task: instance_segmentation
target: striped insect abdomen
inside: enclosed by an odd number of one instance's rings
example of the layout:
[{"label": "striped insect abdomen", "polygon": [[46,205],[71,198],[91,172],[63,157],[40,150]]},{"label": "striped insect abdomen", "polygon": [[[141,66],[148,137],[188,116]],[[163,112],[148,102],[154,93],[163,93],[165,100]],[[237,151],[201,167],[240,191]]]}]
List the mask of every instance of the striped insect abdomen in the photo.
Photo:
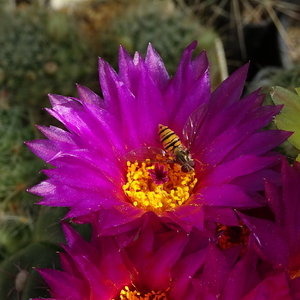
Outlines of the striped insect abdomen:
[{"label": "striped insect abdomen", "polygon": [[161,142],[165,150],[173,154],[176,149],[182,149],[182,144],[179,137],[167,126],[159,124],[158,129],[158,134]]}]

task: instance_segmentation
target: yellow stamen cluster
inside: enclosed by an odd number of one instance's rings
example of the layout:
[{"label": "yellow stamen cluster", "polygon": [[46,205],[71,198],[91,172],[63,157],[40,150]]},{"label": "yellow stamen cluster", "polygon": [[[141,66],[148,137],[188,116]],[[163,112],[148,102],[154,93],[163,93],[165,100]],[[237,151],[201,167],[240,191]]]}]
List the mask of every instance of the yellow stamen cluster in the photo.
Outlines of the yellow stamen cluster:
[{"label": "yellow stamen cluster", "polygon": [[141,295],[141,293],[135,290],[134,291],[130,291],[129,287],[127,285],[120,293],[120,299],[123,300],[167,300],[167,297],[165,293],[165,292],[158,291],[160,292],[155,292],[153,291],[144,295]]},{"label": "yellow stamen cluster", "polygon": [[194,188],[197,182],[194,171],[186,173],[181,171],[181,166],[175,163],[160,163],[160,165],[164,165],[169,180],[161,184],[156,184],[151,177],[148,170],[154,169],[155,165],[148,160],[142,163],[134,162],[127,162],[127,183],[123,186],[123,190],[130,200],[133,205],[139,208],[142,208],[148,211],[153,211],[157,213],[167,210],[173,209],[178,206],[183,204],[191,197]]}]

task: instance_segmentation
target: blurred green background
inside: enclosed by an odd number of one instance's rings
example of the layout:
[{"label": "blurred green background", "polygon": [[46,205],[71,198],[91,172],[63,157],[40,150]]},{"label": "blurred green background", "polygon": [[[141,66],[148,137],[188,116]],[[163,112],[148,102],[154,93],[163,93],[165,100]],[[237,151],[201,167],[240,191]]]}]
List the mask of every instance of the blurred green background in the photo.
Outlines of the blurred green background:
[{"label": "blurred green background", "polygon": [[[194,40],[198,41],[196,54],[206,48],[211,65],[212,88],[214,88],[233,71],[250,60],[251,64],[245,94],[263,85],[263,91],[268,92],[273,85],[281,85],[291,89],[300,86],[299,65],[300,52],[299,29],[300,11],[296,1],[258,1],[236,0],[232,1],[162,0],[88,0],[66,1],[50,0],[22,1],[0,0],[0,136],[1,140],[0,171],[0,299],[26,299],[48,295],[45,286],[33,267],[59,267],[57,251],[64,240],[59,221],[65,215],[66,209],[41,207],[35,204],[39,198],[26,192],[27,188],[43,180],[40,170],[47,167],[43,161],[33,155],[22,142],[42,137],[35,127],[36,124],[61,126],[41,108],[49,107],[47,93],[76,96],[75,82],[86,86],[101,95],[97,71],[97,56],[107,60],[117,71],[117,55],[120,43],[133,55],[136,50],[144,55],[149,41],[161,55],[170,74],[174,75],[183,49]],[[294,148],[287,144],[284,149],[289,156],[297,156]],[[78,230],[88,239],[89,226],[79,226]]]}]

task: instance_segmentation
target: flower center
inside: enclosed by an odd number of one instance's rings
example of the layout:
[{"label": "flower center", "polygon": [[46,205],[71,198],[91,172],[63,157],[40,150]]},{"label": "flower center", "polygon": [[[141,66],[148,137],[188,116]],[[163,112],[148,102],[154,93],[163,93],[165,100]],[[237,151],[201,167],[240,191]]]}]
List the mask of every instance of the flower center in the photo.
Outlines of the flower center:
[{"label": "flower center", "polygon": [[219,233],[218,247],[222,250],[224,250],[232,247],[237,246],[243,245],[244,246],[241,251],[240,256],[242,256],[246,248],[244,247],[247,245],[249,236],[250,235],[250,231],[242,221],[239,221],[240,226],[227,226],[217,223],[217,233]]},{"label": "flower center", "polygon": [[166,296],[165,292],[160,292],[162,291],[157,292],[151,291],[151,292],[144,295],[141,295],[141,293],[135,290],[134,291],[130,291],[129,287],[127,285],[120,293],[120,299],[123,300],[167,300],[167,296]]},{"label": "flower center", "polygon": [[152,164],[148,158],[146,161],[141,163],[137,162],[127,162],[127,183],[123,186],[123,190],[130,200],[131,203],[136,207],[144,209],[148,211],[153,211],[157,213],[174,208],[185,203],[190,198],[193,193],[193,190],[197,182],[197,178],[195,176],[195,171],[193,170],[187,173],[182,171],[180,165],[176,163],[165,163],[163,162]]}]

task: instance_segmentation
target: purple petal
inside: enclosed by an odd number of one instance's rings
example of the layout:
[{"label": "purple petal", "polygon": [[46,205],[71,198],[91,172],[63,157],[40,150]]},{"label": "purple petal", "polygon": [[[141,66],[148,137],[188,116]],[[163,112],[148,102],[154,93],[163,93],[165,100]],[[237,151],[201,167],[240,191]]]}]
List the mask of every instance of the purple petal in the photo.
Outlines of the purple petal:
[{"label": "purple petal", "polygon": [[119,94],[116,85],[119,81],[118,75],[116,73],[110,66],[110,65],[101,59],[99,57],[99,78],[102,91],[105,103],[105,108],[109,110],[109,112],[113,115],[118,119],[120,119],[121,115],[119,96]]},{"label": "purple petal", "polygon": [[122,202],[122,204],[114,205],[111,209],[105,210],[102,209],[101,212],[100,217],[98,221],[98,230],[101,235],[114,235],[119,234],[130,231],[130,230],[140,226],[141,222],[141,217],[145,214],[145,210],[135,208],[132,204]]},{"label": "purple petal", "polygon": [[[61,184],[75,188],[80,186],[81,189],[92,189],[93,193],[99,193],[99,195],[104,195],[111,190],[112,195],[116,195],[120,192],[113,182],[110,182],[108,178],[102,173],[84,167],[80,167],[79,165],[74,164],[72,165],[67,165],[58,167],[54,169],[47,169],[42,172],[53,179],[61,182]],[[86,172],[88,172],[90,176],[88,181],[86,177]],[[74,176],[70,176],[71,173]]]},{"label": "purple petal", "polygon": [[144,63],[140,63],[140,85],[138,90],[138,94],[136,122],[136,127],[139,132],[140,141],[141,145],[150,145],[157,140],[157,132],[158,124],[166,124],[167,120],[167,115],[165,105],[160,91],[157,87],[153,82],[147,69]]},{"label": "purple petal", "polygon": [[[299,218],[300,204],[300,189],[299,187],[300,173],[297,172],[295,168],[290,167],[287,161],[283,161],[282,168],[282,181],[283,179],[282,188],[282,201],[284,204],[285,208],[283,212],[285,212],[285,231],[291,240],[294,238],[298,237],[298,243],[300,243],[300,222]],[[293,222],[290,221],[293,220]]]},{"label": "purple petal", "polygon": [[192,62],[192,65],[193,71],[197,79],[198,78],[199,78],[208,70],[209,66],[209,63],[206,52],[204,49]]},{"label": "purple petal", "polygon": [[255,120],[260,120],[261,122],[261,128],[262,128],[267,125],[273,120],[275,115],[276,115],[282,110],[282,106],[278,105],[279,106],[270,105],[266,105],[261,107],[255,108],[250,112],[252,113],[247,114],[245,118],[244,119],[244,123],[252,122]]},{"label": "purple petal", "polygon": [[[90,213],[91,209],[98,210],[102,209],[106,207],[113,207],[114,205],[118,205],[123,204],[123,200],[117,198],[112,195],[105,195],[101,194],[96,190],[89,190],[87,189],[83,191],[79,188],[63,185],[62,186],[61,181],[57,181],[53,179],[48,179],[29,189],[28,190],[29,192],[43,197],[39,204],[51,206],[55,206],[70,207],[74,206],[74,210],[83,215],[83,210],[86,213]],[[81,211],[79,209],[80,207]]]},{"label": "purple petal", "polygon": [[169,82],[169,76],[166,69],[164,64],[161,58],[154,48],[152,47],[151,43],[149,43],[145,60],[146,65],[149,71],[150,76],[152,79],[154,83],[159,89],[162,93],[163,93],[167,86]]},{"label": "purple petal", "polygon": [[237,147],[226,156],[225,161],[231,160],[242,155],[249,154],[258,155],[262,155],[273,149],[285,141],[293,133],[280,130],[267,130],[255,133],[250,136],[245,140]]},{"label": "purple petal", "polygon": [[242,94],[243,88],[244,90],[244,85],[247,75],[249,64],[246,64],[233,73],[225,80],[216,89],[212,94],[210,104],[211,109],[210,111],[211,117],[226,107],[231,105],[239,100]]},{"label": "purple petal", "polygon": [[269,201],[270,206],[275,215],[276,221],[285,231],[285,235],[289,242],[290,246],[291,252],[294,252],[298,249],[300,249],[300,223],[299,219],[300,203],[300,191],[299,187],[300,175],[295,167],[291,167],[285,159],[282,162],[282,167],[281,171],[282,179],[282,192],[280,189],[269,182],[266,183],[266,194]]},{"label": "purple petal", "polygon": [[[205,260],[202,276],[200,278],[202,284],[207,288],[215,295],[220,295],[222,291],[228,275],[232,268],[232,264],[228,262],[226,256],[213,244],[209,244],[206,255]],[[237,255],[236,257],[235,259],[237,259]]]},{"label": "purple petal", "polygon": [[102,99],[95,93],[86,87],[85,87],[78,84],[76,85],[79,96],[80,99],[82,104],[88,104],[86,103],[93,105],[93,106],[104,107],[104,100]]},{"label": "purple petal", "polygon": [[288,262],[288,247],[284,231],[276,224],[270,221],[256,218],[247,216],[239,212],[237,213],[241,219],[253,234],[254,235],[261,250],[265,256],[264,258],[279,266],[287,266]]},{"label": "purple petal", "polygon": [[35,141],[31,141],[25,142],[25,143],[32,152],[41,158],[46,162],[47,162],[53,158],[58,152],[60,149],[55,146],[52,142],[53,141],[45,140],[33,140]]},{"label": "purple petal", "polygon": [[171,119],[170,126],[175,130],[181,132],[183,127],[185,124],[189,116],[199,107],[203,104],[209,102],[210,94],[210,83],[209,74],[207,70],[195,83],[185,97],[181,101],[179,108],[178,106],[178,111],[174,119]]},{"label": "purple petal", "polygon": [[[187,235],[182,232],[178,232],[175,236],[162,246],[155,254],[148,263],[146,274],[149,275],[149,280],[151,283],[151,290],[166,290],[169,285],[171,278],[169,272],[174,264],[176,263],[184,248],[187,242]],[[135,251],[136,257],[142,251],[143,251],[141,247],[137,247],[136,252]],[[169,250],[172,249],[172,251]]]},{"label": "purple petal", "polygon": [[300,299],[300,277],[297,277],[290,281],[291,291],[291,293],[293,297],[293,299]]},{"label": "purple petal", "polygon": [[[122,152],[124,156],[124,145],[121,138],[117,132],[116,128],[120,128],[119,122],[115,121],[115,118],[106,111],[102,109],[98,109],[98,114],[94,116],[87,111],[83,109],[83,107],[74,101],[68,103],[68,105],[55,106],[52,110],[48,111],[64,124],[71,132],[80,137],[82,142],[86,142],[86,145],[81,147],[89,147],[103,153],[107,156],[111,156],[112,160],[114,155],[120,156]],[[116,154],[110,149],[114,149],[118,152]]]},{"label": "purple petal", "polygon": [[179,262],[174,270],[175,275],[174,276],[176,280],[176,284],[172,288],[169,294],[170,299],[174,299],[178,300],[182,299],[196,299],[196,295],[192,294],[189,298],[188,294],[192,292],[193,287],[194,289],[191,278],[192,279],[196,273],[201,267],[205,261],[205,255],[207,251],[206,249],[202,249],[186,257]]},{"label": "purple petal", "polygon": [[71,150],[75,149],[81,145],[82,144],[81,140],[77,137],[62,129],[54,126],[47,127],[45,126],[37,126],[38,129],[50,140],[59,142],[59,145],[66,151],[71,149]]},{"label": "purple petal", "polygon": [[217,114],[212,117],[209,117],[207,121],[203,126],[203,131],[205,132],[205,136],[208,136],[212,140],[224,133],[224,129],[228,130],[236,127],[240,125],[244,120],[245,116],[251,112],[251,109],[256,100],[257,92],[253,92],[253,93],[249,95],[245,98],[232,104],[232,105],[226,107]]},{"label": "purple petal", "polygon": [[262,300],[292,300],[298,298],[292,298],[290,289],[288,276],[287,276],[284,271],[274,276],[265,279],[245,296],[241,300],[253,300],[257,299]]},{"label": "purple petal", "polygon": [[257,203],[249,196],[239,187],[234,185],[226,184],[220,184],[218,185],[214,185],[203,188],[198,191],[193,202],[196,205],[204,205],[213,206],[211,205],[218,206],[223,206],[237,208],[243,208],[241,207],[247,208],[256,207],[260,205]]},{"label": "purple petal", "polygon": [[137,95],[139,86],[140,86],[140,71],[136,63],[131,57],[129,53],[121,46],[120,45],[119,52],[119,76],[120,80],[124,83],[135,96]]},{"label": "purple petal", "polygon": [[[254,121],[243,124],[235,128],[225,130],[222,134],[217,137],[213,138],[210,136],[208,136],[206,141],[203,139],[198,139],[197,145],[201,150],[201,154],[196,156],[202,163],[211,165],[213,166],[218,164],[232,151],[237,147],[240,147],[241,143],[254,133],[261,128],[261,120],[254,120]],[[240,148],[245,149],[246,147],[246,141],[245,144]]]},{"label": "purple petal", "polygon": [[[191,64],[192,53],[196,47],[196,43],[194,42],[187,47],[184,52],[180,61],[178,69],[175,75],[171,80],[167,89],[164,95],[167,111],[169,112],[171,121],[175,116],[179,108],[181,107],[181,103],[182,99],[184,99],[198,79],[193,71],[193,68]],[[206,61],[203,63],[205,64],[208,62]],[[196,106],[194,109],[198,108]]]},{"label": "purple petal", "polygon": [[248,193],[251,193],[264,190],[265,185],[265,181],[267,180],[277,185],[277,186],[281,185],[281,177],[280,173],[277,172],[270,169],[263,169],[252,173],[236,178],[231,181],[231,185],[232,184],[239,186]]},{"label": "purple petal", "polygon": [[72,98],[59,95],[53,94],[48,94],[48,97],[50,101],[52,107],[59,105],[68,105],[69,103],[73,103],[73,102]]},{"label": "purple petal", "polygon": [[208,221],[220,223],[229,226],[237,226],[239,225],[238,220],[236,213],[231,209],[233,208],[223,207],[219,207],[205,206],[204,208],[205,216],[205,220]]},{"label": "purple petal", "polygon": [[284,203],[281,201],[282,197],[281,188],[273,183],[267,180],[265,186],[266,196],[268,200],[268,203],[271,209],[275,216],[276,221],[283,227],[284,225],[284,216],[282,213],[284,210]]},{"label": "purple petal", "polygon": [[234,267],[230,272],[226,279],[227,279],[226,284],[223,290],[222,296],[222,300],[240,300],[243,296],[254,288],[261,280],[257,270],[257,266],[258,258],[252,250],[248,248],[248,250],[241,259],[236,263]]},{"label": "purple petal", "polygon": [[[61,299],[70,297],[75,300],[82,300],[82,295],[86,294],[86,289],[83,281],[69,274],[55,270],[50,269],[46,269],[40,270],[39,268],[39,272],[43,277],[47,283],[52,289],[55,294]],[[74,289],[73,283],[77,287]]]},{"label": "purple petal", "polygon": [[[64,167],[74,166],[78,167],[78,171],[81,168],[86,168],[87,174],[90,170],[93,174],[91,172],[91,179],[95,176],[106,177],[109,181],[114,183],[119,182],[120,185],[125,184],[122,182],[123,172],[121,172],[121,168],[111,160],[99,154],[95,151],[83,149],[77,149],[79,150],[70,151],[67,153],[60,153],[53,157],[50,163],[57,166]],[[74,175],[72,172],[67,175]],[[122,170],[124,167],[122,164]]]},{"label": "purple petal", "polygon": [[275,157],[263,157],[252,155],[245,155],[240,157],[239,157],[232,161],[221,164],[214,168],[210,174],[206,175],[206,177],[201,180],[201,185],[213,185],[223,183],[230,183],[234,179],[241,176],[247,175],[260,170],[271,166],[280,161]]},{"label": "purple petal", "polygon": [[166,212],[168,213],[164,214],[174,220],[177,224],[183,228],[188,232],[191,231],[193,225],[194,226],[200,230],[204,230],[204,213],[203,206],[199,205],[193,205],[194,200],[190,205],[188,204],[180,206],[179,208],[174,211],[170,212]]}]

